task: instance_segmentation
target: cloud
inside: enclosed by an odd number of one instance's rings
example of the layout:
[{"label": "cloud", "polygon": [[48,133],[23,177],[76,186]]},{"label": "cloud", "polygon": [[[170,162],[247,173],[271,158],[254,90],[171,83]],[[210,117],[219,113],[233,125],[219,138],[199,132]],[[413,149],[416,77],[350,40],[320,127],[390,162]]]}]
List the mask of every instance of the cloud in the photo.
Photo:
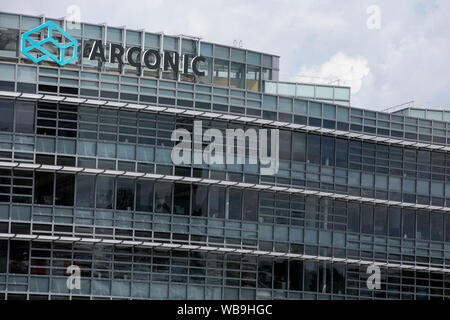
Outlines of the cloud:
[{"label": "cloud", "polygon": [[365,57],[359,56],[352,57],[340,52],[331,57],[330,59],[319,66],[306,67],[302,67],[300,71],[292,81],[298,81],[300,80],[312,82],[335,83],[338,79],[340,85],[349,85],[353,94],[358,93],[361,89],[364,78],[368,76],[370,72],[367,59]]}]

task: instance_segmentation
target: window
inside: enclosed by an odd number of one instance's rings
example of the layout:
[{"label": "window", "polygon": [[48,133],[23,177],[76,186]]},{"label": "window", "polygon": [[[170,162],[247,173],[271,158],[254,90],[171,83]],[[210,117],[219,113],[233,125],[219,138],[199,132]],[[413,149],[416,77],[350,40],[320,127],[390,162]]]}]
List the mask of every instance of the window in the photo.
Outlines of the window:
[{"label": "window", "polygon": [[441,213],[431,213],[430,215],[431,235],[431,240],[436,241],[443,241],[443,234],[444,236],[443,229],[444,222],[443,219],[443,214]]},{"label": "window", "polygon": [[29,258],[29,242],[21,241],[10,241],[9,264],[9,272],[19,274],[28,274]]},{"label": "window", "polygon": [[189,215],[190,211],[190,185],[186,184],[176,183],[174,185],[174,213],[176,214]]},{"label": "window", "polygon": [[96,208],[113,209],[114,187],[114,178],[105,176],[98,176],[97,180],[96,201]]},{"label": "window", "polygon": [[389,210],[388,220],[389,222],[389,236],[392,237],[400,237],[401,235],[401,209],[397,207],[390,207]]},{"label": "window", "polygon": [[373,234],[373,206],[365,205],[361,205],[361,231],[362,233]]},{"label": "window", "polygon": [[6,273],[7,267],[6,269],[7,261],[7,249],[8,241],[4,240],[0,240],[0,273]]},{"label": "window", "polygon": [[347,167],[348,155],[348,143],[346,140],[340,139],[336,139],[336,166],[339,167],[345,168]]},{"label": "window", "polygon": [[424,211],[418,211],[417,214],[417,226],[416,239],[423,240],[429,240],[430,234],[430,226],[429,213]]},{"label": "window", "polygon": [[306,135],[303,133],[293,132],[293,137],[292,135],[293,141],[292,151],[293,153],[293,161],[300,162],[305,162],[306,146]]},{"label": "window", "polygon": [[403,209],[403,226],[402,237],[406,239],[408,238],[410,239],[414,239],[415,235],[415,211],[410,209]]},{"label": "window", "polygon": [[141,211],[152,212],[153,210],[153,199],[154,183],[153,181],[145,180],[139,180],[137,181],[136,190],[136,210]]},{"label": "window", "polygon": [[329,166],[334,166],[335,164],[335,153],[334,138],[330,137],[323,136],[322,139],[322,165]]},{"label": "window", "polygon": [[315,262],[310,261],[306,261],[304,262],[305,270],[304,268],[305,276],[305,280],[304,278],[305,285],[304,289],[305,291],[316,292],[317,290],[318,275],[317,274],[317,263]]},{"label": "window", "polygon": [[230,82],[230,87],[233,88],[244,88],[245,86],[245,66],[244,64],[236,63],[231,63]]},{"label": "window", "polygon": [[218,218],[224,218],[225,208],[225,188],[220,187],[212,186],[209,191],[209,217]]},{"label": "window", "polygon": [[279,147],[279,156],[280,160],[290,161],[291,159],[291,148],[292,150],[291,141],[291,133],[287,131],[281,130],[279,132],[279,142],[280,140]]},{"label": "window", "polygon": [[244,192],[244,204],[243,219],[246,221],[257,221],[258,207],[258,191],[247,190],[245,191]]},{"label": "window", "polygon": [[303,286],[303,261],[293,260],[289,262],[289,290],[294,290],[298,291],[302,290]]},{"label": "window", "polygon": [[242,190],[238,189],[230,188],[229,191],[229,202],[228,219],[230,219],[241,220],[242,216]]},{"label": "window", "polygon": [[214,84],[222,86],[228,86],[228,72],[229,74],[228,62],[226,61],[215,60],[214,65],[214,70],[213,74],[214,78],[213,77]]},{"label": "window", "polygon": [[375,206],[375,234],[384,236],[386,235],[387,219],[387,207],[377,206]]},{"label": "window", "polygon": [[280,289],[285,290],[288,288],[287,287],[288,265],[287,260],[284,259],[279,261],[275,260],[274,263],[274,289]]},{"label": "window", "polygon": [[348,226],[347,230],[350,232],[359,232],[359,204],[353,203],[349,203],[348,206]]},{"label": "window", "polygon": [[91,208],[94,207],[95,191],[95,176],[91,175],[85,175],[79,174],[76,178],[76,192],[77,206],[82,207],[87,207]]},{"label": "window", "polygon": [[320,158],[321,160],[320,153],[321,148],[320,141],[320,136],[318,135],[314,135],[310,134],[312,135],[308,135],[308,152],[307,159],[309,163],[320,164]]},{"label": "window", "polygon": [[14,117],[13,108],[13,100],[0,99],[0,114],[2,115],[0,118],[0,131],[4,131],[11,132],[13,129],[13,121]]},{"label": "window", "polygon": [[35,172],[35,178],[34,203],[36,204],[53,205],[53,194],[54,174],[47,172]]},{"label": "window", "polygon": [[192,215],[195,216],[207,216],[208,200],[208,188],[207,186],[197,185],[193,185],[192,188],[193,192],[192,203]]},{"label": "window", "polygon": [[161,183],[157,183],[155,186],[155,211],[158,213],[171,213],[172,203],[172,184],[163,182]]},{"label": "window", "polygon": [[258,262],[258,287],[261,288],[272,288],[272,259],[260,258]]},{"label": "window", "polygon": [[68,206],[73,206],[74,202],[74,198],[75,176],[72,174],[67,174],[57,173],[56,176],[55,200],[55,205]]},{"label": "window", "polygon": [[333,266],[333,293],[338,294],[344,294],[345,292],[345,265],[341,264],[338,264],[334,263]]},{"label": "window", "polygon": [[247,89],[251,91],[259,91],[260,89],[260,76],[261,76],[260,72],[260,68],[256,67],[248,66],[247,68],[246,85]]},{"label": "window", "polygon": [[134,209],[134,180],[130,179],[123,178],[119,178],[117,181],[117,188],[116,205],[116,209],[119,210],[125,210],[129,211]]},{"label": "window", "polygon": [[15,112],[16,126],[15,131],[18,133],[34,133],[34,128],[35,106],[35,102],[17,100],[15,104]]}]

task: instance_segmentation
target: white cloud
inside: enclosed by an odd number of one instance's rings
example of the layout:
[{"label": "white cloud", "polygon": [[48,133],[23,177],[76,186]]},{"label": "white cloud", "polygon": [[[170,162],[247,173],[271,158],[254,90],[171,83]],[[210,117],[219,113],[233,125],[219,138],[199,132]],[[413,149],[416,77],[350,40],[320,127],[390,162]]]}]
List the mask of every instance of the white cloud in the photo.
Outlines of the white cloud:
[{"label": "white cloud", "polygon": [[302,67],[300,71],[293,80],[296,81],[302,81],[318,82],[316,81],[327,83],[333,82],[338,79],[341,85],[349,85],[353,94],[356,94],[361,89],[363,80],[370,72],[367,59],[365,57],[359,56],[352,57],[340,52],[331,57],[328,61],[319,66],[306,67]]}]

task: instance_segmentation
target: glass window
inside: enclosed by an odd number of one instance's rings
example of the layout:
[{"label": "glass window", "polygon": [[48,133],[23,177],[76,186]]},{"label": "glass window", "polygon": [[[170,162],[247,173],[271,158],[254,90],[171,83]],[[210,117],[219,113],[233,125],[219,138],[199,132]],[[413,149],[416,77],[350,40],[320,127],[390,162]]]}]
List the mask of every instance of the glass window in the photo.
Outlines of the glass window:
[{"label": "glass window", "polygon": [[249,190],[245,190],[244,193],[244,204],[243,219],[246,221],[257,221],[258,209],[258,193],[257,191]]},{"label": "glass window", "polygon": [[108,27],[107,30],[107,41],[117,42],[121,42],[122,40],[122,30],[114,28]]},{"label": "glass window", "polygon": [[73,174],[69,174],[57,173],[56,176],[55,200],[55,205],[68,206],[73,206],[74,202],[75,177]]},{"label": "glass window", "polygon": [[178,51],[178,39],[173,37],[168,36],[164,36],[163,39],[163,46],[164,50],[177,51]]},{"label": "glass window", "polygon": [[323,136],[322,139],[322,165],[329,166],[334,166],[335,164],[335,153],[334,138],[330,137]]},{"label": "glass window", "polygon": [[16,241],[10,241],[9,260],[9,272],[15,274],[28,274],[29,258],[29,242],[25,241]]},{"label": "glass window", "polygon": [[7,265],[7,251],[8,241],[4,240],[0,240],[0,273],[6,273],[7,269],[6,267]]},{"label": "glass window", "polygon": [[274,289],[280,289],[285,290],[288,288],[287,287],[288,265],[287,260],[281,260],[279,261],[275,260],[274,263]]},{"label": "glass window", "polygon": [[258,265],[258,287],[261,288],[272,288],[272,259],[263,258],[259,258]]},{"label": "glass window", "polygon": [[35,83],[36,81],[36,77],[37,69],[34,67],[23,66],[19,66],[18,69],[18,81],[21,82],[28,82]]},{"label": "glass window", "polygon": [[231,48],[231,59],[237,61],[241,62],[245,62],[245,57],[246,55],[244,50],[237,49],[233,48]]},{"label": "glass window", "polygon": [[389,236],[394,237],[400,237],[401,235],[401,209],[397,207],[390,207],[389,210],[388,220],[389,222]]},{"label": "glass window", "polygon": [[213,53],[212,44],[206,43],[201,43],[200,48],[200,54],[203,56],[213,56]]},{"label": "glass window", "polygon": [[216,45],[215,48],[215,57],[217,57],[225,59],[229,59],[229,48],[227,47]]},{"label": "glass window", "polygon": [[190,211],[190,185],[188,184],[176,183],[174,185],[174,213],[176,214],[189,215]]},{"label": "glass window", "polygon": [[227,86],[228,88],[228,78],[229,68],[228,63],[227,61],[215,60],[214,63],[214,73],[213,71],[214,78],[213,80],[214,84],[222,86]]},{"label": "glass window", "polygon": [[84,24],[84,34],[86,38],[93,39],[101,39],[102,37],[102,28],[99,26]]},{"label": "glass window", "polygon": [[111,158],[115,158],[116,156],[116,144],[112,143],[100,143],[99,141],[98,146],[98,156],[100,157]]},{"label": "glass window", "polygon": [[141,211],[152,212],[153,210],[153,199],[154,183],[153,181],[145,180],[139,180],[137,181],[136,192],[136,210]]},{"label": "glass window", "polygon": [[199,82],[202,83],[212,83],[212,79],[213,69],[212,71],[213,65],[213,60],[210,58],[205,58],[205,61],[202,61],[198,63],[198,68],[200,72],[204,72],[204,76],[199,76]]},{"label": "glass window", "polygon": [[302,100],[294,100],[294,113],[297,114],[302,115],[306,115],[307,109],[307,102]]},{"label": "glass window", "polygon": [[251,91],[257,91],[261,90],[260,83],[261,79],[261,75],[260,68],[256,67],[248,66],[247,69],[246,84],[246,88]]},{"label": "glass window", "polygon": [[95,176],[91,175],[86,175],[78,174],[76,178],[76,192],[77,206],[80,207],[90,207],[90,208],[94,207],[95,191]]},{"label": "glass window", "polygon": [[373,206],[367,205],[361,205],[361,231],[362,233],[373,234]]},{"label": "glass window", "polygon": [[308,158],[307,156],[308,163],[320,164],[320,158],[321,160],[320,153],[321,148],[320,141],[320,135],[308,134]]},{"label": "glass window", "polygon": [[208,188],[207,186],[199,185],[193,185],[192,187],[193,191],[192,204],[192,215],[195,216],[207,216],[208,202]]},{"label": "glass window", "polygon": [[345,168],[347,167],[348,159],[348,141],[346,140],[340,139],[336,139],[336,166],[338,167]]},{"label": "glass window", "polygon": [[345,292],[345,272],[346,268],[344,264],[338,264],[334,263],[333,266],[333,293],[338,294],[344,294]]},{"label": "glass window", "polygon": [[19,15],[3,13],[0,13],[0,27],[8,28],[12,28],[19,29]]},{"label": "glass window", "polygon": [[430,236],[430,227],[429,212],[419,211],[417,213],[417,226],[416,239],[423,240],[429,240]]},{"label": "glass window", "polygon": [[230,87],[233,88],[245,88],[245,66],[244,64],[236,63],[231,63],[230,80]]},{"label": "glass window", "polygon": [[305,291],[316,292],[317,290],[318,275],[317,272],[317,263],[312,261],[304,261],[304,265],[305,269],[304,270],[305,274],[304,285],[305,285],[304,289]]},{"label": "glass window", "polygon": [[[17,55],[19,32],[16,30],[0,29],[0,37],[1,41],[0,46],[0,55],[10,57],[16,57]],[[0,79],[5,80],[14,81],[14,65],[0,65]],[[36,36],[33,35],[30,37],[36,40]],[[2,71],[6,71],[8,72],[2,75]],[[30,53],[34,53],[33,49]]]},{"label": "glass window", "polygon": [[279,133],[279,142],[280,140],[279,147],[279,156],[280,160],[290,161],[291,159],[291,148],[292,150],[291,141],[291,132],[282,130],[280,130]]},{"label": "glass window", "polygon": [[155,186],[155,211],[159,213],[171,213],[172,209],[172,185],[171,183],[161,182],[162,183],[157,183]]},{"label": "glass window", "polygon": [[225,188],[220,187],[212,186],[209,191],[209,217],[218,218],[224,218],[225,208]]},{"label": "glass window", "polygon": [[96,201],[96,208],[113,209],[114,187],[114,178],[105,176],[98,176],[97,180]]},{"label": "glass window", "polygon": [[233,188],[229,188],[229,202],[228,215],[228,219],[230,219],[241,220],[242,216],[242,190]]},{"label": "glass window", "polygon": [[384,236],[386,235],[387,227],[387,207],[377,206],[375,206],[375,234]]},{"label": "glass window", "polygon": [[336,107],[333,105],[329,105],[325,104],[324,107],[324,117],[330,119],[335,119],[336,117]]},{"label": "glass window", "polygon": [[286,98],[284,98],[280,97],[279,100],[278,110],[282,112],[286,112],[291,113],[292,111],[292,99]]},{"label": "glass window", "polygon": [[77,143],[77,152],[79,155],[90,156],[95,156],[96,154],[96,142],[92,141],[88,141],[78,140]]},{"label": "glass window", "polygon": [[415,217],[416,215],[414,210],[408,209],[403,209],[403,213],[402,217],[403,222],[402,224],[403,228],[402,233],[402,237],[406,239],[408,238],[410,239],[414,239],[415,235]]},{"label": "glass window", "polygon": [[53,192],[54,178],[54,174],[50,172],[35,172],[35,177],[34,202],[36,204],[53,205]]},{"label": "glass window", "polygon": [[160,44],[160,37],[159,35],[146,33],[145,36],[145,47],[159,48]]},{"label": "glass window", "polygon": [[359,211],[359,204],[353,203],[349,203],[348,206],[348,226],[347,230],[350,232],[354,232],[359,233],[359,216],[360,218]]},{"label": "glass window", "polygon": [[450,215],[446,214],[445,219],[445,240],[446,242],[450,242]]},{"label": "glass window", "polygon": [[431,213],[430,215],[431,235],[431,240],[436,241],[443,241],[444,230],[443,229],[444,223],[443,218],[443,214],[441,213]]},{"label": "glass window", "polygon": [[250,64],[256,65],[260,65],[261,63],[261,54],[253,52],[248,52],[247,55],[247,62]]},{"label": "glass window", "polygon": [[292,145],[293,153],[293,161],[300,162],[305,162],[306,152],[306,136],[304,133],[294,132],[292,133],[293,143],[293,147]]},{"label": "glass window", "polygon": [[322,106],[320,103],[310,102],[309,105],[309,115],[312,116],[317,117],[321,117],[322,113]]},{"label": "glass window", "polygon": [[135,160],[136,158],[135,152],[136,147],[133,145],[119,144],[118,147],[117,157],[121,159]]},{"label": "glass window", "polygon": [[289,263],[289,290],[301,291],[303,288],[303,261],[293,260],[292,259]]},{"label": "glass window", "polygon": [[136,31],[127,30],[126,33],[126,44],[129,45],[135,45],[140,46],[141,42],[141,33]]},{"label": "glass window", "polygon": [[125,210],[129,211],[134,210],[134,180],[125,178],[118,178],[117,183],[116,207],[117,210]]},{"label": "glass window", "polygon": [[12,132],[13,128],[14,114],[13,108],[14,108],[13,100],[1,99],[0,100],[0,114],[2,115],[0,118],[0,131],[3,131]]}]

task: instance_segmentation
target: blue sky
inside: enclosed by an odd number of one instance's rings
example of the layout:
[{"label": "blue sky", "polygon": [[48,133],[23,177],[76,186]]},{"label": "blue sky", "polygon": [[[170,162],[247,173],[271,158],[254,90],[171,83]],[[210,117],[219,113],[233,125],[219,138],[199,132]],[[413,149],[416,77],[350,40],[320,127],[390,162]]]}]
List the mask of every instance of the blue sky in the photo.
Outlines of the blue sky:
[{"label": "blue sky", "polygon": [[413,100],[417,106],[438,108],[450,106],[450,63],[448,59],[450,48],[450,0],[283,0],[279,1],[257,0],[197,0],[185,1],[167,0],[129,1],[101,0],[97,1],[51,0],[44,1],[22,0],[3,2],[1,10],[35,15],[44,14],[48,17],[59,18],[69,15],[68,9],[73,5],[79,6],[82,22],[105,23],[109,25],[158,31],[163,31],[167,34],[184,34],[202,37],[206,41],[232,45],[234,40],[242,40],[244,48],[280,55],[280,79],[285,80],[306,81],[314,77],[327,81],[340,78],[342,84],[352,85],[352,105],[376,109],[382,109]]}]

